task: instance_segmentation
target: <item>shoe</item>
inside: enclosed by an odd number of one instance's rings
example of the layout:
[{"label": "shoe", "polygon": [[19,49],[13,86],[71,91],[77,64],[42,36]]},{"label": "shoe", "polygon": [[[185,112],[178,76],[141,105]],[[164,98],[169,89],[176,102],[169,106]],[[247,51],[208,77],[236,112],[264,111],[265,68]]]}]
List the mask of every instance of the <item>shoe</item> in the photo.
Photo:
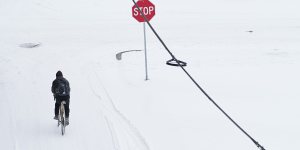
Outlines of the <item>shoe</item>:
[{"label": "shoe", "polygon": [[58,115],[55,115],[53,119],[56,120],[58,120]]},{"label": "shoe", "polygon": [[67,116],[65,119],[66,125],[69,125],[69,118]]}]

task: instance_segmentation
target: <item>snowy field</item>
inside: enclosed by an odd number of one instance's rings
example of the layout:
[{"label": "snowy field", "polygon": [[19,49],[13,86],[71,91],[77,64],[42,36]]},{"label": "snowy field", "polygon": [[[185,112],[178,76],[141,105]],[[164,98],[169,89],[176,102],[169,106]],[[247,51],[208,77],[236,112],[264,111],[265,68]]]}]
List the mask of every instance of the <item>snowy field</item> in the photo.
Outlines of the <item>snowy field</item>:
[{"label": "snowy field", "polygon": [[[200,92],[179,67],[166,66],[165,62],[171,58],[148,27],[147,36],[149,80],[145,82],[144,52],[125,53],[120,61],[116,60],[116,53],[133,49],[143,49],[143,25],[131,17],[132,0],[113,1],[95,0],[0,0],[0,150],[7,150],[189,150],[257,150],[255,144],[237,128]],[[204,0],[191,0],[187,1],[173,0],[151,0],[156,6],[156,14],[151,23],[177,58],[188,63],[186,69],[216,102],[256,140],[267,150],[300,150],[300,97],[299,93],[300,85],[300,2],[295,0]],[[70,83],[71,88],[70,117],[70,124],[66,129],[66,134],[62,137],[54,119],[54,102],[50,89],[57,70],[61,70]],[[23,48],[23,43],[41,43],[37,48]]]}]

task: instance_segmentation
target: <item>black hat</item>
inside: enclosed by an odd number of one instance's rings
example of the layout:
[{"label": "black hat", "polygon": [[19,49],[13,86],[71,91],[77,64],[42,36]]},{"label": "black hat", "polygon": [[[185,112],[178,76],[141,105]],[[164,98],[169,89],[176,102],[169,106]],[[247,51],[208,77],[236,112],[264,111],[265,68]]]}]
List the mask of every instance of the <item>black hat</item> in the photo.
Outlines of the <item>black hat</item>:
[{"label": "black hat", "polygon": [[59,71],[56,73],[56,77],[62,77],[63,75],[61,71]]}]

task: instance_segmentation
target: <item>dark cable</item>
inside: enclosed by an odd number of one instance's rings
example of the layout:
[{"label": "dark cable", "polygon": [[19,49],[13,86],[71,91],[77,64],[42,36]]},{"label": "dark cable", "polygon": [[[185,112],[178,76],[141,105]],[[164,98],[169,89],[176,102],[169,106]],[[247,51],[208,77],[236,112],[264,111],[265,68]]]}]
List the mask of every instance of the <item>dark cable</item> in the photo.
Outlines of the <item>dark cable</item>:
[{"label": "dark cable", "polygon": [[236,126],[256,145],[260,150],[265,150],[263,146],[261,145],[253,138],[242,128],[222,109],[205,91],[204,90],[194,79],[184,68],[168,48],[161,38],[160,37],[152,26],[149,21],[145,16],[144,14],[139,7],[135,1],[136,0],[133,0],[133,2],[136,7],[142,15],[142,16],[147,23],[148,25],[156,36],[167,51],[180,67],[188,76],[192,81],[199,89],[222,113]]}]

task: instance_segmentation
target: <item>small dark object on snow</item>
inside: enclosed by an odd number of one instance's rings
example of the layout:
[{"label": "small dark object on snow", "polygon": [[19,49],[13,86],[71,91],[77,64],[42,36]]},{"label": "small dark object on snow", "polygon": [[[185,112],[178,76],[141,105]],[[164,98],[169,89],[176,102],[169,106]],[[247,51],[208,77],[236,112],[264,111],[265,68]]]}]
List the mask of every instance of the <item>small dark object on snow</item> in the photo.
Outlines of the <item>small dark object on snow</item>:
[{"label": "small dark object on snow", "polygon": [[[186,62],[183,62],[183,61],[177,60],[178,61],[178,63],[176,62],[176,60],[173,58],[169,60],[166,62],[166,64],[171,66],[183,66],[183,67],[186,66],[187,64]],[[179,64],[178,63],[179,63]]]},{"label": "small dark object on snow", "polygon": [[25,43],[18,45],[23,48],[33,48],[37,47],[41,45],[41,43]]}]

